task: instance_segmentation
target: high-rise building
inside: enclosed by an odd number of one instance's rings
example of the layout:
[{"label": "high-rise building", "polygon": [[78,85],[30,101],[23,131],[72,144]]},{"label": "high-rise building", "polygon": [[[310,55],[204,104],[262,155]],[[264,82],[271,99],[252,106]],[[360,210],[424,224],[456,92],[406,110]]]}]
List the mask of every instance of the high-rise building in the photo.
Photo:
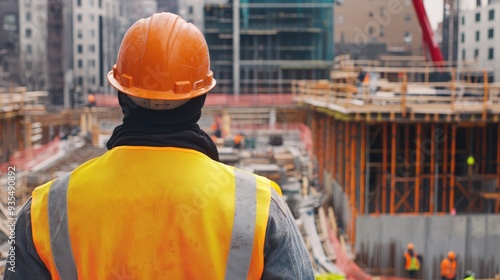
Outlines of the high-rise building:
[{"label": "high-rise building", "polygon": [[460,9],[460,5],[462,1],[458,0],[444,0],[443,19],[442,47],[443,56],[444,60],[452,62],[456,62],[457,60],[458,30],[458,17]]},{"label": "high-rise building", "polygon": [[[113,92],[106,79],[106,75],[116,61],[118,49],[125,32],[136,18],[131,19],[130,11],[137,13],[142,10],[137,8],[137,1],[126,2],[117,0],[20,0],[18,4],[19,8],[19,23],[21,67],[18,72],[23,84],[31,90],[49,90],[51,103],[58,106],[81,106],[86,104],[88,93],[104,93]],[[142,1],[155,4],[143,13],[153,13],[156,9],[156,1]],[[135,9],[128,9],[132,2],[136,5]]]},{"label": "high-rise building", "polygon": [[335,46],[336,54],[349,54],[356,59],[376,59],[380,55],[384,54],[405,55],[422,55],[422,33],[420,27],[418,18],[411,0],[398,1],[390,0],[379,0],[375,1],[357,0],[344,0],[342,1],[336,1],[335,12]]},{"label": "high-rise building", "polygon": [[[233,1],[211,1],[204,5],[204,22],[203,31],[210,49],[211,65],[217,84],[215,91],[223,93],[243,94],[248,93],[291,93],[291,81],[295,79],[328,79],[334,56],[333,37],[334,0],[306,1],[279,0],[267,1],[262,0],[242,1]],[[197,12],[193,6],[193,15]]]},{"label": "high-rise building", "polygon": [[48,80],[48,63],[47,48],[49,47],[48,36],[48,20],[49,16],[48,11],[48,0],[30,0],[32,1],[21,0],[19,2],[20,32],[19,30],[20,38],[19,42],[20,46],[20,62],[21,60],[20,74],[23,84],[30,90],[36,91],[39,90],[47,90],[49,85]]},{"label": "high-rise building", "polygon": [[105,92],[112,91],[106,79],[106,75],[116,60],[117,55],[120,43],[125,31],[128,26],[124,27],[123,24],[129,25],[128,21],[124,20],[127,16],[127,6],[123,1],[115,0],[76,0],[73,7],[72,20],[73,31],[72,38],[73,42],[72,47],[73,58],[72,61],[72,72],[74,87],[74,101],[78,104],[86,104],[88,93]]},{"label": "high-rise building", "polygon": [[[486,4],[480,5],[473,9],[460,12],[460,23],[458,27],[459,39],[458,47],[460,55],[459,60],[460,71],[463,75],[470,71],[469,68],[482,69],[487,70],[490,80],[500,81],[500,64],[497,63],[500,56],[500,1],[490,1]],[[483,79],[483,71],[476,71],[476,73],[470,73],[470,75],[474,75],[473,80],[479,81]]]},{"label": "high-rise building", "polygon": [[157,0],[158,13],[159,12],[170,12],[175,14],[179,14],[179,0]]},{"label": "high-rise building", "polygon": [[19,8],[18,1],[10,0],[0,1],[0,81],[0,87],[19,86],[22,82],[22,78],[19,73],[20,64],[19,59]]}]

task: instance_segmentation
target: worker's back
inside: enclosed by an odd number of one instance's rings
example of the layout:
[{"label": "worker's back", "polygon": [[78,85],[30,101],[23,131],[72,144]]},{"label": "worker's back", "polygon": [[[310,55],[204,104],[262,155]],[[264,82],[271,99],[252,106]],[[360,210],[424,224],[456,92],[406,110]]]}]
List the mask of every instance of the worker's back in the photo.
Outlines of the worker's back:
[{"label": "worker's back", "polygon": [[[129,147],[117,147],[98,159],[89,162],[74,171],[69,178],[69,187],[67,191],[67,223],[72,254],[78,271],[79,279],[141,279],[158,279],[158,275],[168,275],[170,279],[223,279],[232,260],[239,266],[244,259],[228,257],[232,254],[243,255],[252,260],[249,267],[249,279],[258,279],[263,269],[264,242],[271,189],[267,179],[218,163],[197,151],[175,148]],[[50,217],[52,199],[65,194],[58,185],[63,179],[52,185],[51,189],[58,188],[56,196],[48,197],[50,183],[34,191],[32,212],[35,230],[33,236],[37,250],[50,269],[55,267],[51,251],[58,251],[50,248],[51,238],[61,242],[61,237],[53,235],[52,229],[55,225],[45,210],[48,203]],[[59,207],[65,207],[64,203],[59,202]],[[256,179],[259,186],[255,192]],[[257,209],[253,214],[249,209]],[[233,241],[235,233],[238,239]]]}]

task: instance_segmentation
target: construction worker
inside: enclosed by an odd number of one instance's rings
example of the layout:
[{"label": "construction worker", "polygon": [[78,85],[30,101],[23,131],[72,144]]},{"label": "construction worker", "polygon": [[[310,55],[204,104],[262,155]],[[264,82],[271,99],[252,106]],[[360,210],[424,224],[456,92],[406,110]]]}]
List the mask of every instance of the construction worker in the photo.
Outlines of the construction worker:
[{"label": "construction worker", "polygon": [[239,149],[241,149],[244,141],[244,135],[241,133],[236,133],[238,134],[234,135],[233,140],[234,148]]},{"label": "construction worker", "polygon": [[467,270],[464,275],[464,280],[475,280],[475,273],[473,271],[469,270]]},{"label": "construction worker", "polygon": [[103,155],[79,166],[71,172],[35,189],[31,198],[20,212],[15,229],[15,263],[6,262],[5,279],[289,279],[315,279],[308,252],[291,212],[281,196],[278,185],[263,177],[220,163],[216,147],[209,137],[197,124],[207,94],[216,84],[211,72],[208,48],[202,33],[194,25],[171,13],[157,13],[132,25],[123,38],[116,63],[107,76],[110,83],[118,92],[118,99],[124,115],[122,124],[116,127],[107,144],[109,150]]},{"label": "construction worker", "polygon": [[441,263],[441,279],[444,280],[455,280],[456,278],[457,264],[456,259],[456,255],[454,251],[449,251],[446,258],[443,259]]},{"label": "construction worker", "polygon": [[468,173],[468,175],[472,175],[474,171],[475,159],[473,155],[471,154],[470,154],[467,159]]},{"label": "construction worker", "polygon": [[414,279],[417,278],[417,274],[420,269],[421,263],[420,257],[416,252],[414,248],[414,244],[412,243],[408,243],[407,246],[407,250],[404,254],[405,262],[405,270],[407,273],[408,278]]}]

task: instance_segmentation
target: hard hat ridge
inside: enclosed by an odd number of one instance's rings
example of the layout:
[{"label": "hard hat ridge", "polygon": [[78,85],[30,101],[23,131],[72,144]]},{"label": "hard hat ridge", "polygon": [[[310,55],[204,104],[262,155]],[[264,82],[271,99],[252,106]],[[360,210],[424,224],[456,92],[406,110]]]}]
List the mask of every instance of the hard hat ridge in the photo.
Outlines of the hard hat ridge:
[{"label": "hard hat ridge", "polygon": [[178,107],[194,97],[205,94],[215,86],[216,82],[210,69],[210,61],[208,47],[204,37],[200,30],[192,24],[187,22],[179,16],[171,13],[157,13],[149,17],[138,21],[129,29],[125,35],[120,48],[116,63],[108,74],[108,80],[113,87],[131,97],[139,105],[149,109],[163,110]]}]

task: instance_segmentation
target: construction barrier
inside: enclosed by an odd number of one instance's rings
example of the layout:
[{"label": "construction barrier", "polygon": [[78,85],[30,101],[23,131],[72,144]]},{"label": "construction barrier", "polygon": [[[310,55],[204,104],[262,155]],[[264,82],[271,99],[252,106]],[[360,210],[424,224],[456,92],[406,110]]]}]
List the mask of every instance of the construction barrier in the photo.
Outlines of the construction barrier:
[{"label": "construction barrier", "polygon": [[59,150],[60,139],[61,138],[57,137],[49,143],[42,145],[29,148],[22,151],[18,151],[11,156],[8,162],[4,163],[0,165],[0,173],[6,173],[8,166],[15,166],[16,170],[21,171],[26,171],[57,153]]}]

